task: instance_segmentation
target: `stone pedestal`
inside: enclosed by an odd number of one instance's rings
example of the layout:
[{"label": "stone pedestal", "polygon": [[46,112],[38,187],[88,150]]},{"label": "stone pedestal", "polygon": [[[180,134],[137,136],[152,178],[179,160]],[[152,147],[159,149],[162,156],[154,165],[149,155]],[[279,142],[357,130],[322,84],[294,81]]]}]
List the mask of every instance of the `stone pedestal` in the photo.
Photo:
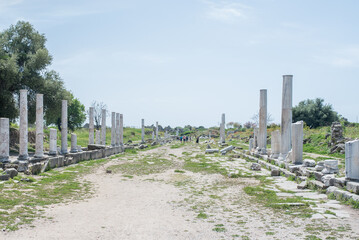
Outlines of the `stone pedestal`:
[{"label": "stone pedestal", "polygon": [[158,122],[156,122],[156,139],[158,142],[159,137],[158,139]]},{"label": "stone pedestal", "polygon": [[258,145],[258,152],[261,154],[266,154],[267,134],[267,90],[265,89],[261,89],[260,92],[260,101],[259,120],[259,126]]},{"label": "stone pedestal", "polygon": [[254,128],[253,131],[254,138],[253,139],[253,148],[256,149],[257,149],[258,145],[258,130],[259,132],[258,128]]},{"label": "stone pedestal", "polygon": [[98,130],[96,130],[96,145],[101,145],[101,132]]},{"label": "stone pedestal", "polygon": [[77,141],[77,135],[73,133],[71,135],[71,151],[69,152],[74,153],[78,152]]},{"label": "stone pedestal", "polygon": [[280,151],[280,141],[281,137],[280,132],[279,130],[276,130],[271,133],[271,158],[277,159],[279,157]]},{"label": "stone pedestal", "polygon": [[9,162],[9,148],[10,144],[9,129],[9,119],[7,118],[0,118],[0,162],[5,163]]},{"label": "stone pedestal", "polygon": [[102,145],[106,145],[106,110],[104,109],[102,109],[102,117],[101,132],[101,143]]},{"label": "stone pedestal", "polygon": [[112,112],[111,117],[111,146],[113,146],[113,148],[116,144],[116,113],[114,112]]},{"label": "stone pedestal", "polygon": [[145,132],[144,119],[141,119],[141,140],[143,144],[145,141]]},{"label": "stone pedestal", "polygon": [[253,141],[254,143],[253,138],[250,138],[249,141],[249,151],[252,151],[253,147]]},{"label": "stone pedestal", "polygon": [[221,118],[220,133],[220,143],[225,143],[225,137],[226,139],[225,134],[225,114],[223,113]]},{"label": "stone pedestal", "polygon": [[67,134],[68,128],[68,115],[67,100],[62,100],[62,112],[61,129],[61,154],[67,154],[68,152]]},{"label": "stone pedestal", "polygon": [[27,160],[29,159],[28,150],[28,116],[27,99],[27,95],[28,91],[26,90],[20,90],[20,110],[19,108],[20,114],[20,119],[19,148],[19,154],[18,159],[21,160]]},{"label": "stone pedestal", "polygon": [[291,75],[284,75],[283,78],[282,100],[282,105],[281,126],[281,142],[280,140],[281,147],[279,159],[285,159],[287,155],[291,148],[291,135],[292,113],[292,80],[293,76]]},{"label": "stone pedestal", "polygon": [[43,94],[36,94],[36,138],[35,153],[34,157],[37,158],[44,158],[43,143],[44,136],[43,131]]},{"label": "stone pedestal", "polygon": [[116,113],[116,146],[119,146],[120,142],[120,114],[118,113]]},{"label": "stone pedestal", "polygon": [[124,132],[123,127],[123,114],[120,114],[120,146],[123,146],[123,130]]},{"label": "stone pedestal", "polygon": [[89,144],[94,144],[94,107],[90,107],[89,110]]},{"label": "stone pedestal", "polygon": [[302,164],[303,162],[303,121],[299,121],[297,122],[292,124],[292,156],[291,154],[293,164]]},{"label": "stone pedestal", "polygon": [[353,140],[355,141],[350,141],[345,143],[345,164],[346,178],[350,179],[351,180],[355,180],[359,181],[359,140]]},{"label": "stone pedestal", "polygon": [[49,144],[49,155],[57,155],[57,129],[51,128],[50,129],[50,135],[49,139],[50,137]]}]

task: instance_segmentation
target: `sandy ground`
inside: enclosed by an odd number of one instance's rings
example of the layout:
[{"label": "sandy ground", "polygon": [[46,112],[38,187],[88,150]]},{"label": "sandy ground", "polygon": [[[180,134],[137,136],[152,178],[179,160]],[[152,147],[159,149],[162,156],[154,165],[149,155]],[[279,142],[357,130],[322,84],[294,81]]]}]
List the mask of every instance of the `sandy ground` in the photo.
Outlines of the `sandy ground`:
[{"label": "sandy ground", "polygon": [[[318,213],[310,219],[305,219],[279,213],[254,203],[243,191],[244,186],[257,184],[256,180],[242,179],[229,179],[217,174],[204,174],[188,172],[181,174],[174,173],[174,169],[169,169],[162,173],[140,176],[129,179],[119,174],[105,174],[105,167],[115,164],[119,164],[119,160],[115,159],[83,178],[93,183],[96,192],[95,196],[84,201],[52,206],[45,210],[45,218],[36,220],[32,223],[35,227],[25,226],[17,231],[0,233],[0,239],[141,239],[305,239],[314,232],[306,232],[309,226],[318,227],[317,236],[325,239],[333,235],[335,239],[359,239],[359,216],[358,211],[334,201],[326,199],[326,195],[310,191],[299,191],[291,194],[301,194],[318,202]],[[171,149],[167,147],[162,147],[154,150],[143,152],[139,155],[158,154],[165,157],[175,156],[181,157],[183,152],[192,150],[195,155],[199,150],[188,147],[177,149]],[[287,181],[283,178],[277,178],[275,182],[282,188],[295,191],[296,186],[293,182]],[[248,164],[243,159],[231,163],[230,167],[248,169]],[[198,212],[206,211],[208,218],[204,219],[197,219]],[[337,212],[336,216],[324,214],[325,208]],[[329,233],[338,229],[342,232],[339,235]],[[214,231],[216,227],[223,227],[225,231]],[[223,165],[228,166],[228,162],[223,160]]]}]

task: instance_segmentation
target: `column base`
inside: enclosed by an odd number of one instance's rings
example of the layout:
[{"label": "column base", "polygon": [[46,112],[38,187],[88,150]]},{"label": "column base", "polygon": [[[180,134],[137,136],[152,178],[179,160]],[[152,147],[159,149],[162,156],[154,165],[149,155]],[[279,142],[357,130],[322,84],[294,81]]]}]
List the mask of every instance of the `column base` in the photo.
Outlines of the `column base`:
[{"label": "column base", "polygon": [[29,160],[29,155],[27,154],[25,155],[20,155],[18,156],[18,160],[22,160],[25,161]]}]

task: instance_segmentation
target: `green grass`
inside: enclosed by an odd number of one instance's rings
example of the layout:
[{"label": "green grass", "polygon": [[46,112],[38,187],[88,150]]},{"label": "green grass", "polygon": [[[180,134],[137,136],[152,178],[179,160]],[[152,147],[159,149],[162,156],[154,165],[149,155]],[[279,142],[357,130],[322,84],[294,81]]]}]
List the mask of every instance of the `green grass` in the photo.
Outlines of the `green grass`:
[{"label": "green grass", "polygon": [[[302,197],[278,197],[275,191],[264,188],[260,186],[248,186],[244,188],[245,193],[251,196],[254,196],[256,201],[264,206],[269,207],[275,209],[279,209],[286,210],[286,214],[294,214],[292,213],[298,214],[295,216],[306,217],[311,217],[313,211],[309,208],[309,203],[304,201]],[[305,206],[291,206],[290,203],[303,203]]]},{"label": "green grass", "polygon": [[78,177],[85,173],[92,171],[93,167],[104,164],[108,160],[101,159],[97,160],[87,161],[66,168],[62,170],[51,170],[45,173],[41,174],[35,178],[26,176],[26,178],[30,178],[30,182],[23,182],[15,183],[14,180],[7,181],[6,183],[1,185],[0,206],[0,227],[9,230],[17,230],[21,224],[29,224],[37,217],[39,217],[42,207],[52,204],[61,203],[65,203],[69,201],[84,199],[91,194],[91,183],[84,181],[80,181]]},{"label": "green grass", "polygon": [[202,212],[200,212],[197,216],[197,218],[203,219],[207,219],[208,217],[208,215]]}]

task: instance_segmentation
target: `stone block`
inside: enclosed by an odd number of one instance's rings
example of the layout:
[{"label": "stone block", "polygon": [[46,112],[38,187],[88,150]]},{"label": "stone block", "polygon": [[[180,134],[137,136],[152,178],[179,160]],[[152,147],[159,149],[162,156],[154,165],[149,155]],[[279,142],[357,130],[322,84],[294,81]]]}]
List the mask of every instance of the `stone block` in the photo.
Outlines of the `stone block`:
[{"label": "stone block", "polygon": [[88,146],[88,150],[95,150],[100,149],[104,149],[107,147],[105,145],[93,144],[89,144]]},{"label": "stone block", "polygon": [[280,170],[277,168],[273,169],[271,171],[271,176],[280,176]]},{"label": "stone block", "polygon": [[14,168],[9,168],[5,170],[4,173],[9,175],[11,179],[12,178],[13,178],[18,175],[18,171]]},{"label": "stone block", "polygon": [[206,148],[205,153],[215,153],[219,152],[219,149],[207,149]]},{"label": "stone block", "polygon": [[335,177],[334,175],[324,175],[321,180],[324,184],[326,187],[332,186],[334,185],[334,181]]},{"label": "stone block", "polygon": [[320,172],[314,172],[314,176],[316,180],[321,181],[322,178],[324,174],[323,174]]},{"label": "stone block", "polygon": [[0,175],[0,180],[2,181],[6,181],[10,179],[10,175],[8,174],[4,174]]},{"label": "stone block", "polygon": [[311,159],[304,159],[303,162],[303,166],[306,167],[315,167],[316,165],[316,164],[315,160]]},{"label": "stone block", "polygon": [[299,171],[300,167],[299,165],[290,165],[289,167],[288,165],[288,170],[293,173],[295,173]]},{"label": "stone block", "polygon": [[297,189],[303,189],[307,188],[307,184],[308,185],[306,181],[305,181],[301,182],[301,183],[297,185]]},{"label": "stone block", "polygon": [[359,194],[359,182],[347,182],[346,186],[347,190],[356,194]]},{"label": "stone block", "polygon": [[346,186],[347,180],[344,178],[334,178],[334,186],[342,188]]},{"label": "stone block", "polygon": [[322,171],[323,174],[332,174],[337,173],[339,172],[338,165],[338,160],[325,160],[324,163],[324,169]]}]

